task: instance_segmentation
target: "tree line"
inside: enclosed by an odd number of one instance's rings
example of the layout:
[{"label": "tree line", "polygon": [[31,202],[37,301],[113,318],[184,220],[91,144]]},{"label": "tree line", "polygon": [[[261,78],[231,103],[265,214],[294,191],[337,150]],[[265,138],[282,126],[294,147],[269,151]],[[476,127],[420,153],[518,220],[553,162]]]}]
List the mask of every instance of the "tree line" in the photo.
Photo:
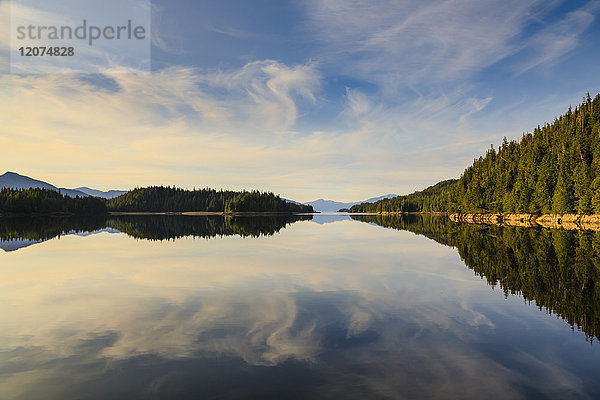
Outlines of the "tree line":
[{"label": "tree line", "polygon": [[244,191],[240,192],[209,189],[189,190],[160,186],[154,186],[145,188],[139,188],[117,197],[109,200],[95,197],[69,197],[55,190],[35,188],[29,189],[14,189],[4,188],[0,190],[0,214],[39,214],[66,213],[80,215],[102,215],[110,211],[133,212],[175,212],[198,211],[227,212],[263,212],[286,213],[314,213],[312,206],[302,205],[291,203],[272,193],[267,193],[256,191]]},{"label": "tree line", "polygon": [[593,99],[588,94],[574,110],[570,107],[565,114],[529,133],[523,135],[520,141],[509,141],[505,138],[497,150],[492,146],[484,156],[474,160],[473,164],[465,170],[459,179],[441,182],[420,192],[351,207],[351,212],[477,212],[481,213],[498,212],[545,214],[550,213],[562,214],[567,213],[591,214],[600,212],[600,94]]},{"label": "tree line", "polygon": [[40,214],[63,213],[82,215],[99,215],[106,214],[107,210],[106,202],[103,199],[94,197],[71,197],[63,195],[59,192],[54,190],[38,188],[26,189],[18,189],[2,188],[0,191],[0,213],[13,214]]},{"label": "tree line", "polygon": [[108,210],[127,212],[141,211],[148,212],[190,212],[197,211],[220,212],[267,212],[290,213],[307,213],[314,212],[312,206],[300,205],[288,202],[271,192],[247,191],[240,192],[209,189],[210,188],[189,190],[172,187],[158,186],[139,188],[107,201]]}]

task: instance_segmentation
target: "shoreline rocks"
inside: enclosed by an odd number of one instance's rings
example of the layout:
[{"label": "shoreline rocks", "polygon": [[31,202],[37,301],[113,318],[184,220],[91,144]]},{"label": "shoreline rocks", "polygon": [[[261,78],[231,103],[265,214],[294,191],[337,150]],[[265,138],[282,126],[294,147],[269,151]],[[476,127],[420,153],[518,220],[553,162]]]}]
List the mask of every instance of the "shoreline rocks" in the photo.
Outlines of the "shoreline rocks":
[{"label": "shoreline rocks", "polygon": [[591,215],[573,214],[546,214],[542,215],[530,214],[500,213],[469,213],[463,214],[455,213],[448,215],[450,219],[455,222],[471,223],[523,227],[540,227],[552,229],[579,230],[591,230],[600,231],[600,214]]}]

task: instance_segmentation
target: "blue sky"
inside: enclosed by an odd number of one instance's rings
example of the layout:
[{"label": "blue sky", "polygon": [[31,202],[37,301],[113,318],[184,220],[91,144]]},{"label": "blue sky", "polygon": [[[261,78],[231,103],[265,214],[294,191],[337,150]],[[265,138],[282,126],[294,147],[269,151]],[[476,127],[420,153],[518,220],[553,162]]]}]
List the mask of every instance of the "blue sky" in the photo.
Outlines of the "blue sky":
[{"label": "blue sky", "polygon": [[386,193],[404,194],[456,176],[492,144],[498,145],[504,136],[514,139],[565,112],[589,91],[593,96],[600,91],[600,46],[599,1],[448,0],[444,1],[223,1],[161,0],[152,2],[152,74],[116,68],[94,76],[68,75],[0,75],[0,156],[6,168],[69,187],[85,185],[106,189],[162,184],[196,187],[269,190],[301,202],[323,197],[343,201],[360,200]]}]

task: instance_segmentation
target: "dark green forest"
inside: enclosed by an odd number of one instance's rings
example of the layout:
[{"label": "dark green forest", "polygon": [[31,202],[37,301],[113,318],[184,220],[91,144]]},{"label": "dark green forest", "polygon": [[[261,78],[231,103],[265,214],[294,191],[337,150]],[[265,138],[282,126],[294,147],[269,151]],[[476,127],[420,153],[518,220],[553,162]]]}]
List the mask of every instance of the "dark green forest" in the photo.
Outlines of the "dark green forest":
[{"label": "dark green forest", "polygon": [[458,181],[452,180],[441,182],[421,192],[352,207],[350,212],[450,212],[475,213],[498,212],[543,214],[553,213],[557,214],[574,213],[587,214],[600,213],[600,94],[592,100],[588,94],[574,111],[570,106],[565,114],[529,133],[523,135],[520,141],[509,141],[505,138],[497,150],[492,146],[484,156],[474,160],[473,164],[465,170]]},{"label": "dark green forest", "polygon": [[190,212],[197,211],[220,212],[262,212],[299,213],[314,212],[312,206],[299,205],[290,203],[271,193],[265,193],[257,191],[248,192],[248,191],[239,192],[209,189],[187,190],[161,186],[155,186],[144,188],[138,188],[108,201],[108,207],[110,211],[133,212],[137,211],[150,212]]},{"label": "dark green forest", "polygon": [[107,209],[105,200],[93,197],[70,197],[53,190],[36,188],[30,189],[14,189],[2,188],[0,191],[0,214],[40,214],[63,213],[82,215],[99,215],[106,214]]},{"label": "dark green forest", "polygon": [[233,212],[314,213],[312,206],[300,205],[288,202],[273,194],[256,191],[250,192],[246,191],[240,192],[209,189],[189,190],[158,186],[143,188],[138,188],[120,196],[109,200],[93,197],[73,197],[65,196],[57,191],[45,189],[13,189],[3,188],[0,192],[0,214],[41,214],[64,213],[80,215],[98,215],[105,214],[109,211],[132,212],[191,212],[196,211]]},{"label": "dark green forest", "polygon": [[352,219],[398,230],[406,230],[430,238],[441,244],[457,248],[460,256],[467,266],[494,287],[499,286],[506,295],[519,294],[527,301],[534,301],[539,308],[556,314],[573,326],[580,328],[588,337],[600,339],[600,232],[539,229],[453,223],[449,219],[433,215],[355,215]]}]

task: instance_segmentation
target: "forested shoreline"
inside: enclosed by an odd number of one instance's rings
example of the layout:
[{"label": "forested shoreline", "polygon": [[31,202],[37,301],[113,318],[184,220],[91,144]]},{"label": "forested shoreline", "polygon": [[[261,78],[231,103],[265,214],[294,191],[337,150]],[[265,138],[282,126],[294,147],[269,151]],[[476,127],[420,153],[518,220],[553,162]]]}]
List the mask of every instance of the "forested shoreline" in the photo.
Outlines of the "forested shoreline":
[{"label": "forested shoreline", "polygon": [[288,202],[275,194],[256,191],[245,191],[239,192],[210,189],[188,190],[171,187],[155,186],[144,188],[138,188],[110,200],[90,196],[86,197],[69,197],[55,190],[35,188],[27,189],[15,189],[3,188],[0,192],[0,215],[64,214],[83,215],[102,215],[112,212],[148,212],[152,213],[173,212],[198,212],[237,213],[275,213],[279,214],[300,213],[314,213],[312,206],[301,205]]},{"label": "forested shoreline", "polygon": [[349,208],[352,213],[371,212],[437,212],[460,213],[518,213],[541,214],[600,214],[600,94],[593,99],[588,94],[574,111],[570,106],[565,114],[555,119],[553,123],[538,127],[531,133],[524,134],[519,141],[509,141],[505,138],[497,150],[492,146],[486,153],[485,157],[479,157],[466,169],[458,180],[446,180],[419,192],[371,203],[363,203]]},{"label": "forested shoreline", "polygon": [[95,197],[70,197],[62,194],[58,191],[40,188],[22,189],[16,189],[2,188],[0,191],[0,215],[25,214],[63,214],[86,215],[103,215],[107,213],[106,200]]}]

